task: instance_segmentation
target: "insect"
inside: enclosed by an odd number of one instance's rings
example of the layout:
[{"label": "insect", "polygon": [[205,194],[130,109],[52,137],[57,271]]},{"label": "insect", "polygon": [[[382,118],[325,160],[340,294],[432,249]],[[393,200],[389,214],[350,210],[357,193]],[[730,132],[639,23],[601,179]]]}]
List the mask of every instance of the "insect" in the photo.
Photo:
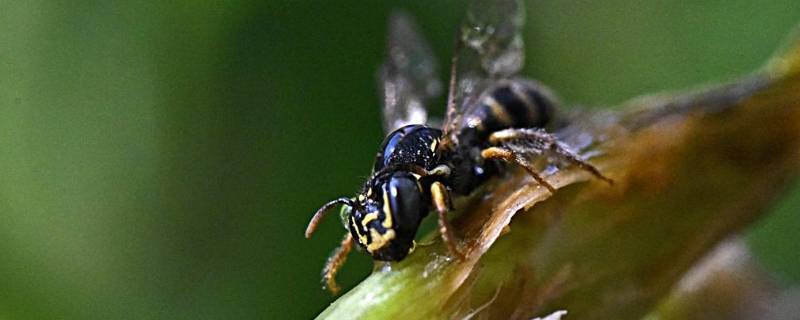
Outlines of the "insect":
[{"label": "insect", "polygon": [[427,121],[426,105],[440,93],[442,87],[437,80],[437,68],[429,48],[420,37],[416,27],[405,14],[399,13],[390,17],[386,61],[380,70],[378,86],[383,97],[383,126],[388,134],[379,149],[370,176],[355,197],[335,199],[321,207],[312,218],[304,234],[309,238],[323,217],[335,207],[342,206],[342,219],[347,231],[341,244],[329,259],[323,271],[323,281],[334,294],[339,290],[334,278],[354,243],[378,261],[401,261],[413,250],[416,233],[422,220],[432,211],[437,212],[439,232],[450,254],[461,260],[464,256],[447,218],[452,196],[468,195],[488,179],[500,175],[510,165],[521,166],[541,186],[555,193],[554,188],[537,171],[530,158],[541,155],[553,156],[586,170],[602,180],[612,182],[544,129],[552,124],[558,103],[552,92],[536,81],[515,77],[523,63],[523,45],[520,31],[524,20],[522,2],[511,0],[494,1],[478,1],[471,3],[456,42],[456,52],[452,60],[445,120],[439,127]]}]

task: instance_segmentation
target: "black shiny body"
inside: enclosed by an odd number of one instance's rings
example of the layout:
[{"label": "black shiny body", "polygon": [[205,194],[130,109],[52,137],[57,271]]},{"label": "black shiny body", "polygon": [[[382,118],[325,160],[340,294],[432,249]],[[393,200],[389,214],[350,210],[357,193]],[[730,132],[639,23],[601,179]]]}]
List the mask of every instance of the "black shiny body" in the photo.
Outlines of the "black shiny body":
[{"label": "black shiny body", "polygon": [[395,261],[403,259],[413,247],[413,240],[422,219],[432,210],[431,185],[435,182],[442,183],[452,195],[467,195],[489,178],[502,170],[502,165],[495,160],[481,159],[480,151],[489,146],[489,137],[493,132],[510,128],[543,128],[551,121],[555,103],[532,83],[507,81],[488,88],[475,104],[465,110],[461,123],[452,134],[457,143],[445,149],[440,144],[444,138],[441,130],[421,125],[409,125],[396,130],[386,137],[377,154],[372,175],[354,200],[355,206],[351,209],[347,223],[356,243],[378,260]]},{"label": "black shiny body", "polygon": [[414,165],[431,169],[441,162],[441,157],[432,146],[442,137],[442,130],[432,128],[422,125],[408,125],[397,130],[389,134],[384,140],[376,156],[373,172],[378,172],[386,168],[400,168]]}]

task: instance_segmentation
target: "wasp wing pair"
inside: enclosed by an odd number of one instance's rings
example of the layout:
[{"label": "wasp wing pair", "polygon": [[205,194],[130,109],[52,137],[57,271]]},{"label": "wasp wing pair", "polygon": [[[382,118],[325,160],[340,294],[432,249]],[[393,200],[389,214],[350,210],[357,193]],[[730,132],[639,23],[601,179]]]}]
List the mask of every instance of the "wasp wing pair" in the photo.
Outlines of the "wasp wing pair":
[{"label": "wasp wing pair", "polygon": [[[441,128],[445,131],[443,135],[446,139],[456,139],[450,136],[457,130],[465,110],[476,101],[478,97],[490,82],[513,77],[523,67],[524,51],[521,30],[524,23],[524,12],[521,2],[512,0],[496,1],[474,1],[469,4],[468,10],[457,36],[452,60],[446,112]],[[404,126],[414,124],[434,124],[427,121],[427,111],[424,106],[431,106],[429,102],[440,95],[442,86],[438,79],[438,66],[429,47],[420,35],[417,27],[405,13],[395,13],[390,17],[386,51],[386,60],[379,73],[378,87],[383,98],[383,124],[386,135]]]},{"label": "wasp wing pair", "polygon": [[338,290],[334,277],[355,242],[376,260],[400,261],[413,249],[415,236],[421,220],[433,209],[438,213],[439,228],[444,242],[453,256],[464,258],[447,220],[451,194],[466,195],[487,179],[503,170],[503,163],[515,164],[524,168],[542,186],[554,192],[554,188],[541,176],[527,158],[549,152],[608,181],[593,166],[581,160],[553,136],[543,130],[552,118],[556,102],[551,92],[536,82],[514,77],[523,66],[524,54],[521,31],[524,21],[524,12],[521,2],[514,0],[480,0],[471,2],[456,40],[455,53],[452,60],[445,118],[439,127],[428,121],[426,106],[443,91],[437,73],[437,66],[430,49],[420,36],[417,28],[404,13],[395,14],[390,18],[386,61],[379,71],[379,87],[383,100],[383,124],[387,136],[378,153],[372,174],[356,197],[335,199],[318,210],[306,230],[306,237],[310,237],[320,220],[334,207],[342,204],[344,224],[348,230],[340,246],[329,259],[323,271],[324,284],[335,294]]}]

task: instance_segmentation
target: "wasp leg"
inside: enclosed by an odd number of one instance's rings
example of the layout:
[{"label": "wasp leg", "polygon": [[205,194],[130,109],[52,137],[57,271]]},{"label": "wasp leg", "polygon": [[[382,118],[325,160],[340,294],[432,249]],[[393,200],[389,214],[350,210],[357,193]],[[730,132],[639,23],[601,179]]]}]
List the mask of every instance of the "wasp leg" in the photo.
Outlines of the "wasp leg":
[{"label": "wasp leg", "polygon": [[441,236],[450,253],[455,256],[460,260],[464,260],[465,256],[458,249],[456,245],[456,239],[451,230],[452,229],[447,221],[446,216],[448,209],[449,198],[448,197],[448,193],[445,186],[440,182],[437,181],[432,183],[431,190],[432,200],[438,213],[438,222]]},{"label": "wasp leg", "polygon": [[554,154],[588,172],[600,179],[612,185],[614,181],[605,176],[595,167],[587,162],[580,159],[577,155],[566,148],[559,142],[555,136],[541,129],[507,129],[495,132],[489,137],[490,143],[495,144],[506,145],[521,144],[534,149],[538,149],[537,153],[545,150],[549,150]]},{"label": "wasp leg", "polygon": [[481,156],[486,159],[497,159],[518,164],[524,168],[538,183],[548,189],[551,193],[555,193],[556,189],[551,185],[541,176],[536,171],[532,164],[524,157],[519,153],[514,152],[508,149],[500,147],[489,147],[481,151]]},{"label": "wasp leg", "polygon": [[566,160],[572,164],[577,166],[582,169],[589,172],[597,178],[604,181],[609,184],[613,184],[613,180],[605,176],[594,166],[587,162],[582,160],[575,154],[563,147],[558,141],[551,146],[551,150],[556,154],[562,157]]},{"label": "wasp leg", "polygon": [[328,259],[322,273],[325,286],[333,295],[339,294],[340,288],[336,282],[335,277],[339,270],[346,260],[348,255],[352,248],[353,240],[351,233],[347,232],[340,245]]}]

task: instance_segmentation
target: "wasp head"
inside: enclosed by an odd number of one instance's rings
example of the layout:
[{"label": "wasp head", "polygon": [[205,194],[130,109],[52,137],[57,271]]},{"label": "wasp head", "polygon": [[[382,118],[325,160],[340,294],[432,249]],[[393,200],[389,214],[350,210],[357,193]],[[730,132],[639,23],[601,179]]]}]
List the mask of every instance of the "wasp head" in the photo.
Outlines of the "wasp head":
[{"label": "wasp head", "polygon": [[421,220],[427,214],[428,209],[424,202],[422,188],[415,176],[406,172],[399,171],[370,179],[365,185],[364,189],[355,198],[350,208],[345,207],[345,214],[343,218],[356,243],[376,260],[389,261],[400,261],[413,249],[415,235]]}]

